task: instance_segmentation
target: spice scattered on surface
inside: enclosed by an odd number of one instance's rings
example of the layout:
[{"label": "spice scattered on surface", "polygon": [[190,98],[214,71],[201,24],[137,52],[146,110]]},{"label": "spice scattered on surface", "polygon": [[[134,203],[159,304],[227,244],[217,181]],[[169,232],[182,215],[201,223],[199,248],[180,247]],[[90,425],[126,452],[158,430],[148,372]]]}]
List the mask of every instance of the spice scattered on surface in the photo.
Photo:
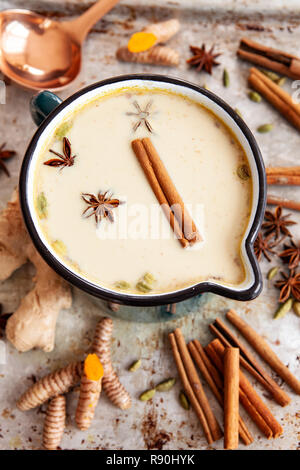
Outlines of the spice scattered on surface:
[{"label": "spice scattered on surface", "polygon": [[293,299],[291,298],[287,299],[282,305],[279,306],[274,315],[274,319],[277,319],[282,318],[291,310],[293,303]]},{"label": "spice scattered on surface", "polygon": [[227,70],[228,69],[224,69],[223,74],[223,83],[224,87],[229,87],[230,85],[230,79],[229,74]]},{"label": "spice scattered on surface", "polygon": [[285,236],[291,237],[292,236],[290,232],[287,227],[297,223],[291,220],[287,220],[290,214],[282,215],[282,206],[277,206],[274,212],[268,211],[265,212],[265,221],[262,225],[262,229],[264,229],[266,236],[271,235],[276,239],[278,239],[281,233]]},{"label": "spice scattered on surface", "polygon": [[68,138],[64,137],[63,140],[63,154],[61,154],[51,149],[48,151],[53,154],[60,158],[53,158],[48,160],[43,164],[45,165],[53,167],[61,167],[62,170],[65,167],[69,167],[74,165],[74,161],[76,157],[76,155],[72,155],[71,143],[70,142]]},{"label": "spice scattered on surface", "polygon": [[207,52],[205,43],[200,47],[194,46],[190,46],[190,50],[193,55],[191,58],[186,61],[190,66],[195,67],[198,72],[205,70],[207,73],[212,74],[212,70],[214,66],[218,66],[220,64],[215,59],[221,55],[221,53],[214,54],[214,45]]},{"label": "spice scattered on surface", "polygon": [[257,92],[251,90],[248,94],[249,99],[254,102],[259,103],[260,103],[262,99],[261,95]]},{"label": "spice scattered on surface", "polygon": [[187,397],[183,391],[181,391],[179,395],[179,401],[183,409],[188,410],[190,409],[190,405],[189,401]]},{"label": "spice scattered on surface", "polygon": [[293,304],[293,310],[296,315],[300,317],[300,302],[298,301],[294,301]]},{"label": "spice scattered on surface", "polygon": [[10,173],[8,169],[7,168],[6,163],[3,161],[9,159],[16,155],[16,152],[11,150],[4,150],[6,143],[3,143],[0,148],[0,170],[1,170],[5,173],[7,177],[10,177]]},{"label": "spice scattered on surface", "polygon": [[277,275],[279,268],[276,266],[272,268],[268,271],[267,278],[269,280],[275,279],[273,278]]},{"label": "spice scattered on surface", "polygon": [[97,196],[89,193],[82,193],[82,199],[89,205],[84,211],[82,215],[88,218],[94,215],[97,226],[101,221],[101,220],[107,217],[110,222],[114,223],[113,209],[118,207],[120,204],[124,204],[120,200],[112,197],[113,195],[106,190],[103,194],[99,191]]},{"label": "spice scattered on surface", "polygon": [[261,260],[262,254],[270,263],[271,259],[270,255],[275,255],[274,247],[279,243],[275,240],[271,240],[273,239],[273,235],[265,236],[260,231],[254,243],[254,251],[256,256],[259,262]]},{"label": "spice scattered on surface", "polygon": [[176,379],[174,378],[170,378],[160,383],[155,387],[156,391],[162,392],[169,391],[172,387],[173,389],[174,383],[175,385]]},{"label": "spice scattered on surface", "polygon": [[134,361],[128,369],[130,372],[134,372],[138,370],[141,366],[141,359],[137,359],[139,360]]},{"label": "spice scattered on surface", "polygon": [[283,262],[288,264],[289,269],[294,269],[298,267],[300,260],[300,243],[298,243],[298,246],[291,238],[290,243],[290,245],[284,245],[284,250],[278,255],[282,260]]},{"label": "spice scattered on surface", "polygon": [[281,272],[282,279],[275,282],[275,286],[280,290],[279,302],[283,303],[288,300],[291,295],[293,296],[295,300],[300,301],[300,273],[297,273],[295,270],[291,270],[287,273],[285,272]]},{"label": "spice scattered on surface", "polygon": [[143,401],[147,401],[153,398],[156,392],[156,388],[147,390],[144,392],[139,396],[139,400]]},{"label": "spice scattered on surface", "polygon": [[267,123],[269,124],[264,124],[259,126],[257,129],[258,132],[261,133],[266,133],[270,132],[273,128],[274,127],[273,124]]}]

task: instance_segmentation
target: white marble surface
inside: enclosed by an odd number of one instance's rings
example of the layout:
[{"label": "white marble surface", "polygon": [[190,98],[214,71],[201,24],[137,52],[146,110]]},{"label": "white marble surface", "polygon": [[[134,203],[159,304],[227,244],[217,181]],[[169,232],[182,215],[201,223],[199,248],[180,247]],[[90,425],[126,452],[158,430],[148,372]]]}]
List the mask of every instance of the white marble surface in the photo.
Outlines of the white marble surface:
[{"label": "white marble surface", "polygon": [[[235,54],[239,39],[244,35],[298,54],[300,41],[300,2],[275,2],[253,1],[200,2],[195,0],[176,2],[145,1],[141,4],[133,0],[123,0],[117,8],[96,25],[85,44],[82,72],[76,83],[59,95],[64,98],[83,86],[110,76],[134,72],[152,71],[181,77],[200,84],[206,83],[209,88],[241,111],[246,121],[257,137],[266,164],[281,165],[299,164],[300,135],[265,103],[258,104],[248,101],[246,78],[249,65],[238,61]],[[190,315],[179,320],[161,324],[146,324],[116,320],[113,345],[113,360],[121,378],[133,397],[132,410],[122,412],[115,408],[102,395],[92,427],[88,432],[80,432],[75,427],[74,420],[77,392],[68,395],[68,420],[61,447],[65,449],[134,449],[159,448],[164,440],[163,449],[207,449],[206,441],[193,411],[186,412],[178,405],[179,381],[169,393],[159,394],[150,402],[144,403],[137,400],[140,392],[167,377],[177,375],[168,344],[167,333],[177,326],[181,327],[187,339],[198,338],[204,343],[210,339],[207,324],[218,315],[222,317],[227,308],[234,308],[258,331],[268,340],[276,352],[296,375],[300,377],[300,319],[290,312],[283,320],[274,321],[272,317],[277,304],[278,291],[265,283],[263,293],[253,302],[241,303],[209,294],[196,302]],[[7,361],[0,366],[0,449],[40,449],[44,414],[37,410],[21,413],[15,407],[16,400],[31,382],[31,375],[40,376],[66,362],[81,357],[89,345],[97,319],[106,311],[105,305],[97,304],[78,290],[73,290],[73,307],[68,311],[62,312],[58,321],[55,351],[48,353],[33,351],[22,354],[6,343]],[[170,43],[181,52],[181,62],[178,68],[171,70],[159,67],[125,64],[117,62],[114,55],[117,47],[126,42],[130,34],[150,20],[170,17],[175,14],[182,20],[182,32]],[[0,105],[0,139],[18,152],[18,157],[8,162],[11,178],[0,175],[0,208],[4,207],[18,181],[18,175],[22,157],[35,128],[31,121],[28,105],[31,93],[11,85],[7,87],[6,104]],[[243,412],[244,417],[255,437],[250,449],[298,449],[300,439],[300,399],[283,384],[292,397],[292,403],[284,409],[268,399],[264,399],[284,428],[284,434],[277,440],[267,441]],[[202,42],[216,45],[216,49],[224,52],[220,58],[221,66],[215,69],[213,78],[188,69],[184,60],[189,56],[188,44],[201,45]],[[62,18],[82,11],[90,2],[80,0],[64,2],[53,0],[38,1],[1,0],[0,8],[27,7]],[[31,289],[32,266],[25,266],[0,285],[0,300],[6,312],[14,311],[24,293]],[[300,188],[276,188],[272,193],[300,200]],[[271,121],[275,126],[271,133],[263,135],[255,132],[256,126]],[[139,356],[142,360],[142,368],[134,374],[127,372],[128,365]],[[221,78],[224,65],[230,73],[231,85],[227,90],[223,88]],[[221,419],[220,410],[208,391],[216,416]],[[262,265],[264,277],[270,266],[265,261]],[[291,228],[297,239],[300,235],[299,227]],[[254,24],[262,26],[261,31],[252,30]],[[295,213],[292,218],[300,222],[300,215]],[[213,448],[223,448],[220,440]],[[260,394],[264,393],[260,386],[255,384]],[[285,86],[290,89],[290,81]]]}]

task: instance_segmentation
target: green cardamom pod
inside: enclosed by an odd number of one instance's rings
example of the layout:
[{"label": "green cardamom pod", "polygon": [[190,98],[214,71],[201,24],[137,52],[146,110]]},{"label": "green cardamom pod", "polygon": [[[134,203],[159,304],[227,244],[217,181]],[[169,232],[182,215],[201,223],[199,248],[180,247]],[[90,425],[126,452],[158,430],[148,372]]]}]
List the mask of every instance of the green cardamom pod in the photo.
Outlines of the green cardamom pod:
[{"label": "green cardamom pod", "polygon": [[293,310],[296,315],[300,317],[300,302],[298,301],[294,301],[293,306]]},{"label": "green cardamom pod", "polygon": [[238,116],[243,119],[243,117],[241,111],[237,108],[234,109],[235,113],[236,111],[236,114],[240,115]]},{"label": "green cardamom pod", "polygon": [[291,309],[293,305],[293,300],[294,299],[290,298],[288,300],[281,305],[279,306],[274,315],[274,319],[283,318]]},{"label": "green cardamom pod", "polygon": [[266,76],[274,82],[278,83],[278,79],[279,81],[281,77],[276,73],[272,71],[263,69],[259,70]]},{"label": "green cardamom pod", "polygon": [[129,289],[131,285],[126,281],[123,280],[116,282],[115,286],[117,286],[115,287],[122,290],[126,290]]},{"label": "green cardamom pod", "polygon": [[187,397],[183,391],[181,391],[179,395],[179,401],[181,405],[185,410],[189,410],[190,409],[190,405],[189,401]]},{"label": "green cardamom pod", "polygon": [[273,128],[273,124],[264,124],[260,126],[257,129],[258,132],[261,133],[265,133],[270,132]]},{"label": "green cardamom pod", "polygon": [[286,77],[281,77],[281,79],[280,77],[276,83],[279,85],[277,86],[283,86],[286,81]]},{"label": "green cardamom pod", "polygon": [[45,192],[41,192],[37,197],[36,206],[39,218],[42,219],[47,218],[48,214],[48,202],[44,193]]},{"label": "green cardamom pod", "polygon": [[248,94],[249,99],[254,102],[259,103],[261,102],[262,98],[260,94],[255,91],[250,91]]},{"label": "green cardamom pod", "polygon": [[62,256],[65,256],[67,253],[67,249],[65,244],[60,240],[55,240],[51,245],[56,252]]},{"label": "green cardamom pod", "polygon": [[154,283],[156,279],[155,278],[151,273],[147,272],[143,277],[144,281],[149,284],[153,284]]},{"label": "green cardamom pod", "polygon": [[224,69],[223,74],[223,83],[224,87],[229,87],[230,83],[230,79],[229,74],[227,70],[228,69]]},{"label": "green cardamom pod", "polygon": [[278,272],[279,269],[276,265],[275,267],[271,268],[268,273],[267,275],[267,279],[270,280],[271,280],[275,277]]},{"label": "green cardamom pod", "polygon": [[137,360],[131,364],[131,365],[128,370],[131,372],[135,372],[136,371],[140,368],[141,364],[141,359],[139,359]]},{"label": "green cardamom pod", "polygon": [[67,134],[70,130],[73,124],[74,123],[70,120],[63,123],[59,126],[55,133],[56,138],[59,139],[63,139]]},{"label": "green cardamom pod", "polygon": [[160,383],[155,387],[156,391],[162,392],[169,391],[174,385],[176,381],[176,379],[174,378],[170,378]]},{"label": "green cardamom pod", "polygon": [[151,399],[152,399],[156,392],[156,388],[147,390],[144,392],[139,396],[139,400],[143,401],[147,401]]},{"label": "green cardamom pod", "polygon": [[243,164],[237,168],[237,175],[243,180],[248,180],[251,176],[250,170],[248,166],[249,165]]},{"label": "green cardamom pod", "polygon": [[136,285],[137,290],[141,291],[139,292],[147,293],[151,291],[152,289],[152,287],[148,284],[142,281],[139,281]]}]

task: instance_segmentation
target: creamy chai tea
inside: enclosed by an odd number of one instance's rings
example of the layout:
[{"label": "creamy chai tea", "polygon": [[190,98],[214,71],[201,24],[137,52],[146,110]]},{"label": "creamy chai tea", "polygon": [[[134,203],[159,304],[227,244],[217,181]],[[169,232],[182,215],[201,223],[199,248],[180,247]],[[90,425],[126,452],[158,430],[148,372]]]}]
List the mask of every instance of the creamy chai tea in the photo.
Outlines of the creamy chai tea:
[{"label": "creamy chai tea", "polygon": [[[39,157],[35,173],[35,207],[41,229],[52,248],[63,263],[88,280],[106,288],[143,295],[173,291],[204,280],[211,280],[229,286],[238,286],[246,279],[241,253],[241,242],[247,226],[251,210],[252,192],[251,174],[245,153],[235,137],[222,121],[203,106],[179,94],[158,89],[130,88],[100,96],[79,109],[58,125]],[[186,213],[189,218],[191,234],[187,232]],[[176,207],[183,217],[180,222]]]}]

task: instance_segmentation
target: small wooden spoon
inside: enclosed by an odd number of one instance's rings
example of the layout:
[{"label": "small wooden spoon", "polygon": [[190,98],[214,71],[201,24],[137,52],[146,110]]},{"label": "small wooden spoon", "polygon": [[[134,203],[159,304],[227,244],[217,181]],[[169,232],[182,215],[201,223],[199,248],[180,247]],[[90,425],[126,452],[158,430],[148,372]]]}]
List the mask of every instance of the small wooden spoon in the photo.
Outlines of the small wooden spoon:
[{"label": "small wooden spoon", "polygon": [[70,21],[61,22],[53,21],[31,11],[18,9],[12,10],[6,10],[0,13],[0,68],[3,74],[24,87],[36,90],[47,89],[57,90],[67,86],[77,77],[81,66],[81,49],[83,41],[94,24],[111,9],[112,9],[119,0],[101,0],[96,3],[77,19]]}]

